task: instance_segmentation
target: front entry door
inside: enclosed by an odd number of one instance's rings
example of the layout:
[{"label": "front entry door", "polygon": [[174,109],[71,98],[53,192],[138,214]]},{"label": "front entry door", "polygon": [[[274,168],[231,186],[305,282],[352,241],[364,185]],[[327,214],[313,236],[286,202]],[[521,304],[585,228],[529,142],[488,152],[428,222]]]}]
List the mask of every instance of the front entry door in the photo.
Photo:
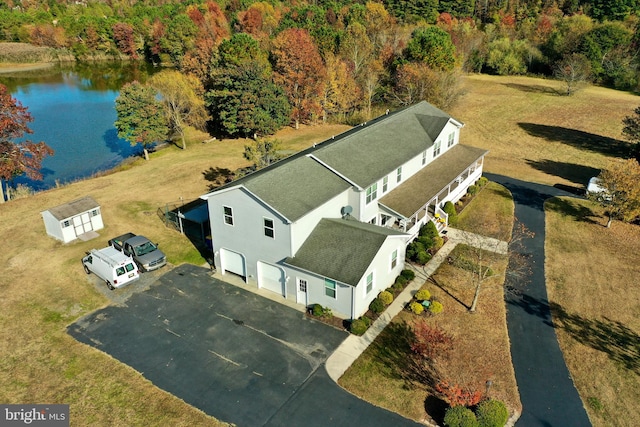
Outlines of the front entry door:
[{"label": "front entry door", "polygon": [[307,281],[304,279],[298,279],[297,282],[297,303],[307,305]]}]

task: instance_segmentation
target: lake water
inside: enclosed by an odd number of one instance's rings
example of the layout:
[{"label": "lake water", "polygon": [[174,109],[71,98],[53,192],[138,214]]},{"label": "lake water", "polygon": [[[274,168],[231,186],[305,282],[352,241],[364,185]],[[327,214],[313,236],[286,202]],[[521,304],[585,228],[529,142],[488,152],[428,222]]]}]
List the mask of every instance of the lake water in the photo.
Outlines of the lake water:
[{"label": "lake water", "polygon": [[22,176],[16,179],[13,183],[24,183],[37,190],[45,189],[89,176],[116,166],[128,157],[138,154],[140,149],[119,138],[114,125],[116,119],[115,100],[123,84],[134,80],[145,81],[151,70],[144,66],[132,64],[93,64],[62,67],[57,66],[43,70],[10,74],[0,74],[0,83],[7,86],[12,95],[26,107],[34,119],[29,126],[34,132],[25,137],[35,142],[43,141],[55,151],[54,155],[44,159],[42,165],[43,181],[34,181]]}]

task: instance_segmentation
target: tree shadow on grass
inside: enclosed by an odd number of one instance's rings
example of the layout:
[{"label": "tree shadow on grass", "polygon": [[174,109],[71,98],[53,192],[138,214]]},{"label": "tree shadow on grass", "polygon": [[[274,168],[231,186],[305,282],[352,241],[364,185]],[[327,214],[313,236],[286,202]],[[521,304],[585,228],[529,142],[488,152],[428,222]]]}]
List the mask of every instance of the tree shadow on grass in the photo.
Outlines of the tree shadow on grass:
[{"label": "tree shadow on grass", "polygon": [[632,146],[630,143],[615,139],[573,129],[556,126],[551,126],[532,123],[517,123],[520,127],[533,137],[542,138],[548,141],[559,142],[569,145],[579,149],[600,153],[607,156],[614,157],[628,157],[632,152]]},{"label": "tree shadow on grass", "polygon": [[587,346],[604,353],[613,361],[628,370],[640,375],[640,337],[637,333],[618,321],[614,321],[606,317],[599,319],[589,319],[574,313],[569,313],[559,304],[551,303],[551,310],[556,320],[557,326],[568,332],[573,339]]},{"label": "tree shadow on grass", "polygon": [[550,175],[559,177],[577,184],[582,188],[584,188],[591,177],[597,176],[600,172],[600,170],[592,167],[572,163],[552,161],[547,159],[538,161],[526,159],[526,162],[535,169],[541,171]]},{"label": "tree shadow on grass", "polygon": [[541,85],[525,84],[507,83],[502,84],[507,87],[529,93],[544,93],[552,95],[563,95],[565,92],[561,90],[547,86]]},{"label": "tree shadow on grass", "polygon": [[573,217],[576,221],[589,223],[592,224],[599,224],[594,218],[598,217],[592,210],[573,200],[561,198],[551,198],[546,202],[545,207],[547,209],[559,213],[564,216],[568,216]]}]

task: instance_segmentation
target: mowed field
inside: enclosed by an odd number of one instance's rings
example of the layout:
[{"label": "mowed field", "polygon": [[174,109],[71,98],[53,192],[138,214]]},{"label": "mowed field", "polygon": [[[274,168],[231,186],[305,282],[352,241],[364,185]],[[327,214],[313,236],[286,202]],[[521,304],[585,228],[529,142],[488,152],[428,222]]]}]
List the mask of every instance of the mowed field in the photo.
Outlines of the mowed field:
[{"label": "mowed field", "polygon": [[[202,172],[212,166],[234,169],[247,164],[241,155],[246,141],[215,141],[203,144],[203,136],[196,136],[185,152],[173,146],[154,154],[149,162],[138,160],[111,173],[0,205],[0,237],[2,241],[0,287],[0,403],[70,403],[72,425],[223,425],[151,384],[138,373],[101,352],[78,343],[67,335],[64,328],[81,316],[109,303],[102,290],[87,280],[79,261],[84,252],[94,247],[103,247],[109,237],[131,230],[159,242],[172,263],[203,261],[186,238],[165,227],[155,213],[158,207],[181,200],[190,201],[207,192]],[[560,83],[522,77],[469,76],[466,80],[466,94],[450,113],[466,124],[461,137],[463,143],[490,149],[485,170],[535,182],[581,186],[626,145],[621,140],[621,120],[639,104],[637,96],[601,88],[588,88],[570,97],[559,96]],[[638,372],[606,356],[597,363],[612,364],[611,377],[601,379],[618,392],[605,394],[587,373],[583,373],[572,367],[572,360],[581,360],[582,348],[570,342],[576,338],[560,334],[561,343],[583,400],[591,399],[590,414],[596,425],[632,425],[616,421],[626,415],[617,408],[638,404],[627,399],[613,406],[613,399],[633,395],[638,388]],[[62,244],[47,236],[39,212],[89,194],[100,203],[106,227],[95,241]],[[578,291],[615,311],[623,290],[625,300],[639,301],[638,286],[621,288],[622,284],[635,283],[616,279],[619,274],[638,276],[637,260],[624,262],[622,272],[593,269],[592,274],[608,284],[595,290],[582,285],[596,279],[572,278],[569,267],[550,278],[563,281],[570,291],[551,295],[567,312],[597,321],[611,315],[596,308],[585,314],[565,301]],[[584,245],[573,243],[571,255],[563,255],[563,232],[556,234],[561,243],[547,247],[549,258],[565,265],[569,260],[585,266],[591,260],[589,242],[604,241],[616,248],[616,239],[602,240],[609,231],[594,224]],[[289,128],[278,135],[287,150],[296,151],[345,130],[347,126],[314,126],[295,131]],[[637,357],[638,318],[640,310],[629,301],[627,317],[615,321],[624,322],[625,337],[636,338],[629,351]],[[640,253],[639,237],[611,252]],[[563,221],[574,221],[566,213],[554,227],[563,230]],[[600,420],[599,412],[616,413]],[[638,227],[626,226],[631,237]],[[585,391],[581,383],[597,389]],[[590,364],[591,372],[602,367]],[[603,352],[591,345],[596,355]]]}]

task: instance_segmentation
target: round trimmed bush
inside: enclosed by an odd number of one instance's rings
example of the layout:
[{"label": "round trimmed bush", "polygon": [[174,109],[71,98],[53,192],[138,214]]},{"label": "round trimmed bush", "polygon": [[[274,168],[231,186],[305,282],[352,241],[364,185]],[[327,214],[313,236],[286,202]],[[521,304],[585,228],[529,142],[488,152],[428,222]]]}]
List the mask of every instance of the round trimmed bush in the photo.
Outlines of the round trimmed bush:
[{"label": "round trimmed bush", "polygon": [[438,314],[442,312],[443,310],[443,306],[440,302],[436,301],[432,301],[429,307],[429,311],[433,314]]},{"label": "round trimmed bush", "polygon": [[418,300],[424,301],[425,300],[429,300],[431,297],[429,290],[425,289],[421,289],[415,294],[415,298]]},{"label": "round trimmed bush", "polygon": [[366,324],[367,328],[371,325],[371,320],[370,318],[366,316],[362,316],[360,319]]},{"label": "round trimmed bush", "polygon": [[416,262],[421,265],[424,265],[431,260],[432,256],[428,252],[424,251],[422,251],[418,253],[416,258]]},{"label": "round trimmed bush", "polygon": [[432,248],[436,250],[439,250],[444,244],[444,240],[442,237],[438,236],[436,236],[433,240]]},{"label": "round trimmed bush", "polygon": [[380,313],[385,310],[383,309],[385,308],[384,304],[379,298],[375,298],[370,304],[369,309],[375,313]]},{"label": "round trimmed bush", "polygon": [[404,269],[403,271],[402,269],[401,276],[403,277],[408,281],[410,281],[414,279],[415,277],[415,272],[412,270],[408,269]]},{"label": "round trimmed bush", "polygon": [[425,237],[431,239],[439,235],[439,233],[435,224],[433,221],[428,221],[420,228],[419,232],[419,236],[421,237]]},{"label": "round trimmed bush", "polygon": [[488,183],[489,179],[483,176],[478,179],[477,184],[479,187],[483,187]]},{"label": "round trimmed bush", "polygon": [[475,415],[471,410],[464,406],[459,405],[447,409],[445,414],[444,421],[444,426],[449,427],[478,427],[479,425]]},{"label": "round trimmed bush", "polygon": [[424,306],[416,301],[414,301],[410,304],[410,308],[413,313],[417,315],[421,315],[424,310]]},{"label": "round trimmed bush", "polygon": [[385,290],[386,291],[381,292],[378,297],[382,302],[385,306],[387,306],[392,303],[393,299],[393,295],[389,292]]},{"label": "round trimmed bush", "polygon": [[502,401],[489,399],[490,400],[485,400],[479,403],[476,410],[476,414],[480,427],[503,427],[507,422],[509,415],[506,406]]},{"label": "round trimmed bush", "polygon": [[368,325],[366,323],[363,319],[357,319],[353,321],[352,322],[350,326],[350,332],[356,335],[363,335],[366,331],[368,329]]},{"label": "round trimmed bush", "polygon": [[403,286],[407,283],[407,279],[404,276],[400,275],[396,278],[395,282]]},{"label": "round trimmed bush", "polygon": [[470,185],[467,190],[468,194],[473,196],[473,195],[477,194],[478,190],[478,186],[476,185]]},{"label": "round trimmed bush", "polygon": [[451,201],[447,201],[442,208],[444,212],[448,214],[449,218],[449,223],[451,223],[452,219],[457,217],[457,212],[454,205]]}]

